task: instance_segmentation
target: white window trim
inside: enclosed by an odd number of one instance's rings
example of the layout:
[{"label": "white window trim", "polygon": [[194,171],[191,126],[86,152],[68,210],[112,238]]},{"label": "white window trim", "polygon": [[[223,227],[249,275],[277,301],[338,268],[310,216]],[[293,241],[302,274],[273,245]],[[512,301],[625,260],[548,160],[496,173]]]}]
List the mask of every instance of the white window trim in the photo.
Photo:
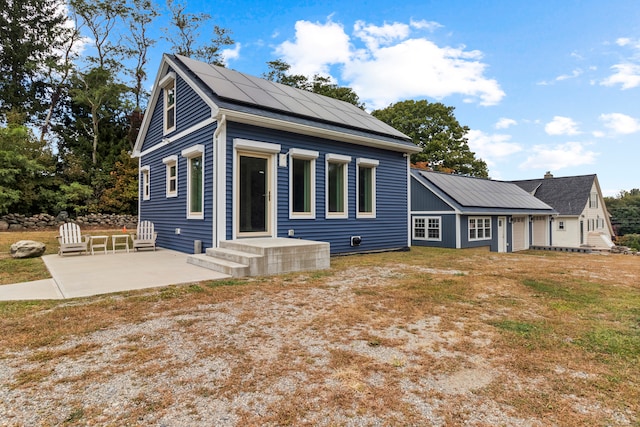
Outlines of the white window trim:
[{"label": "white window trim", "polygon": [[279,153],[281,150],[281,145],[277,144],[236,138],[233,141],[235,150],[255,152],[271,154]]},{"label": "white window trim", "polygon": [[140,172],[142,179],[142,190],[143,200],[150,200],[151,196],[150,189],[150,167],[148,166],[144,166],[140,168]]},{"label": "white window trim", "polygon": [[[169,72],[160,80],[159,85],[163,91],[163,135],[166,135],[176,130],[177,108],[177,93],[176,74],[173,72]],[[170,128],[168,128],[166,119],[167,115],[168,102],[168,98],[166,95],[166,90],[169,86],[173,86],[174,94],[173,114],[174,118],[173,123],[175,124]]]},{"label": "white window trim", "polygon": [[[204,208],[205,204],[204,193],[205,185],[204,181],[205,167],[204,145],[198,144],[181,151],[181,156],[190,160],[187,163],[187,203],[186,210],[187,214],[186,219],[204,219]],[[202,157],[202,199],[202,212],[196,213],[191,213],[191,168],[190,161],[191,159],[200,156]]]},{"label": "white window trim", "polygon": [[[174,155],[163,158],[162,162],[166,165],[166,198],[173,198],[178,196],[178,155]],[[176,174],[174,178],[175,182],[175,191],[170,191],[170,170],[171,166],[175,166]]]},{"label": "white window trim", "polygon": [[[292,148],[288,151],[291,158],[289,165],[289,219],[316,219],[316,160],[319,156],[319,152],[317,151]],[[306,160],[310,162],[310,212],[293,212],[293,159]]]},{"label": "white window trim", "polygon": [[[467,222],[468,226],[468,241],[479,241],[492,240],[493,232],[492,228],[493,226],[491,217],[481,216],[476,216],[472,217],[469,217]],[[489,229],[490,235],[487,237],[486,235],[481,238],[477,238],[477,231],[475,238],[471,238],[471,227],[470,223],[472,219],[476,221],[476,232],[478,228],[477,225],[478,220],[482,220],[483,222],[488,219],[489,221]],[[483,225],[482,229],[486,229]]]},{"label": "white window trim", "polygon": [[[325,202],[326,212],[325,214],[327,219],[343,219],[348,218],[349,209],[348,204],[349,197],[348,196],[348,165],[352,160],[351,156],[342,155],[329,153],[325,155]],[[343,186],[344,184],[343,193],[343,199],[344,212],[329,212],[329,163],[339,164],[343,164]]]},{"label": "white window trim", "polygon": [[[430,241],[438,241],[438,242],[442,241],[442,217],[438,216],[415,216],[412,220],[412,236],[413,240]],[[430,219],[438,219],[438,224],[439,238],[430,238],[428,233],[429,229],[428,223]],[[424,219],[425,223],[425,228],[424,226],[425,233],[425,237],[416,237],[415,232],[415,228],[416,219]]]},{"label": "white window trim", "polygon": [[[376,170],[379,165],[379,161],[375,159],[361,158],[356,158],[356,197],[355,201],[356,205],[356,218],[376,218],[376,208],[377,202],[376,191]],[[372,212],[359,212],[359,171],[360,167],[371,169],[372,173]]]}]

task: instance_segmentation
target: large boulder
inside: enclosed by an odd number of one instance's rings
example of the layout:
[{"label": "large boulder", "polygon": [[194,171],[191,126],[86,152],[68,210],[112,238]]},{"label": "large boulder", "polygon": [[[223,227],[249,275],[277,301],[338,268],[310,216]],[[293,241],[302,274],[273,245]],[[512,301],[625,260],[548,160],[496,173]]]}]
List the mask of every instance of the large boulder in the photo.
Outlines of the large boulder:
[{"label": "large boulder", "polygon": [[10,253],[13,258],[26,258],[39,257],[43,255],[46,249],[45,243],[29,240],[21,240],[11,245],[10,249]]}]

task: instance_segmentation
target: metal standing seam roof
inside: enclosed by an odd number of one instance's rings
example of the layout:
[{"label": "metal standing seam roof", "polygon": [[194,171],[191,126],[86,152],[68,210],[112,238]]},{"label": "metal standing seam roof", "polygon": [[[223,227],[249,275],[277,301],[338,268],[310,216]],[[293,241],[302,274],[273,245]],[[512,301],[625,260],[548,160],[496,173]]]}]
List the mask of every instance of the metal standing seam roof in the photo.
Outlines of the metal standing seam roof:
[{"label": "metal standing seam roof", "polygon": [[435,172],[413,169],[411,173],[424,179],[435,186],[461,206],[467,208],[523,209],[553,211],[552,207],[528,193],[518,186],[512,183],[466,176],[446,174]]},{"label": "metal standing seam roof", "polygon": [[410,138],[396,129],[379,120],[352,104],[325,96],[245,74],[237,71],[191,59],[180,55],[174,55],[177,59],[195,75],[210,90],[221,99],[252,106],[332,124],[371,132],[393,138],[397,142],[413,145]]},{"label": "metal standing seam roof", "polygon": [[510,181],[554,208],[561,215],[565,215],[576,216],[582,213],[587,204],[596,175],[577,176],[540,179],[514,181]]}]

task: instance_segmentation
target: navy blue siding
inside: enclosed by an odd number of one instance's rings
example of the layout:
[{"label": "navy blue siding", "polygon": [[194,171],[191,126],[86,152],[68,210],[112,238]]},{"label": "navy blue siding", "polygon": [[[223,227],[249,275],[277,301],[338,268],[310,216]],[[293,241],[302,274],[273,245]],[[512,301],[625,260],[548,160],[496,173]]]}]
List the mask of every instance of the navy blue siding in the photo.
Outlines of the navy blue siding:
[{"label": "navy blue siding", "polygon": [[176,76],[176,129],[167,135],[163,135],[164,123],[163,111],[164,107],[164,90],[158,91],[158,98],[154,110],[145,114],[152,114],[148,130],[143,143],[141,151],[143,152],[161,142],[163,138],[172,136],[210,117],[211,117],[211,109],[191,88],[180,76]]},{"label": "navy blue siding", "polygon": [[446,212],[453,211],[453,208],[438,197],[431,191],[414,178],[411,176],[411,211],[427,211]]},{"label": "navy blue siding", "polygon": [[[289,219],[289,167],[277,167],[277,216],[277,237],[288,237],[288,230],[294,229],[296,238],[330,242],[332,254],[390,249],[406,248],[408,235],[407,212],[407,159],[400,153],[274,130],[239,124],[229,123],[227,130],[227,239],[232,238],[232,177],[233,139],[238,138],[280,144],[282,154],[293,148],[319,151],[315,172],[316,184],[316,219]],[[325,156],[329,153],[351,156],[352,160],[348,165],[348,219],[326,219],[325,204]],[[356,218],[356,160],[359,157],[379,160],[379,165],[376,169],[376,218],[370,219]],[[358,247],[350,247],[350,236],[362,236],[362,244]]]},{"label": "navy blue siding", "polygon": [[[139,197],[140,201],[139,219],[153,221],[158,234],[157,246],[189,253],[193,252],[194,240],[201,240],[204,248],[212,246],[212,221],[213,201],[211,196],[213,191],[213,153],[212,142],[216,124],[211,124],[182,138],[142,156],[140,165],[150,167],[150,200],[142,200],[142,179],[140,179]],[[181,151],[197,144],[205,145],[204,166],[204,220],[187,219],[187,159],[181,156]],[[176,88],[176,130],[170,136],[185,131],[211,116],[211,110],[193,90],[178,76]],[[152,114],[151,122],[142,147],[143,152],[152,148],[161,142],[163,137],[163,100],[159,99],[153,111],[146,114]],[[161,159],[172,155],[177,155],[178,175],[178,197],[166,198],[166,166]],[[175,234],[176,228],[180,228],[180,235]],[[161,90],[160,97],[164,96]]]},{"label": "navy blue siding", "polygon": [[412,218],[415,216],[433,216],[441,218],[441,233],[442,241],[434,241],[418,240],[412,239],[412,246],[442,247],[445,248],[456,248],[456,214],[412,214]]},{"label": "navy blue siding", "polygon": [[[464,215],[460,216],[461,240],[461,248],[490,247],[491,251],[498,252],[498,240],[497,236],[498,224],[498,216],[490,216],[491,220],[491,230],[492,236],[490,240],[469,241],[468,226],[468,220],[470,216]],[[506,224],[507,230],[507,247],[510,252],[511,249],[511,241],[512,241],[510,228]],[[470,217],[480,217],[479,215],[474,215]],[[485,215],[481,217],[486,217]]]}]

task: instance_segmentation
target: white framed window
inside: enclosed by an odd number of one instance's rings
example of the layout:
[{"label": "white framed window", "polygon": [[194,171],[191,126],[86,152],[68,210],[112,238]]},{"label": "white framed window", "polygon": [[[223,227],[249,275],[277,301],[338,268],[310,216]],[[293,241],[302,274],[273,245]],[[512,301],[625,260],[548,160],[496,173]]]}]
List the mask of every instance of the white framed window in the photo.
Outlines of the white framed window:
[{"label": "white framed window", "polygon": [[558,223],[558,230],[562,231],[566,230],[565,221],[561,220],[559,220]]},{"label": "white framed window", "polygon": [[421,216],[419,217],[413,217],[412,233],[414,240],[441,241],[441,217],[427,217]]},{"label": "white framed window", "polygon": [[166,167],[166,198],[177,197],[178,193],[178,159],[176,155],[163,158],[163,162]]},{"label": "white framed window", "polygon": [[150,200],[150,167],[148,166],[144,166],[140,168],[141,179],[142,185],[142,192],[143,200]]},{"label": "white framed window", "polygon": [[289,152],[290,157],[289,176],[289,196],[290,218],[300,218],[315,219],[315,176],[316,160],[320,154],[316,151],[299,149],[291,149]]},{"label": "white framed window", "polygon": [[351,157],[337,154],[328,154],[325,156],[326,166],[326,170],[325,174],[326,180],[326,191],[325,189],[326,198],[325,202],[326,208],[326,218],[348,218],[348,165],[351,161]]},{"label": "white framed window", "polygon": [[181,155],[187,159],[187,219],[204,219],[204,146],[199,144],[182,151]]},{"label": "white framed window", "polygon": [[163,90],[163,112],[164,134],[168,134],[176,129],[176,77],[174,72],[169,72],[160,82],[160,86]]},{"label": "white framed window", "polygon": [[589,208],[598,208],[598,194],[596,193],[590,193],[589,200]]},{"label": "white framed window", "polygon": [[360,158],[356,158],[357,171],[356,176],[356,201],[357,203],[356,218],[376,218],[376,169],[379,164],[379,160]]},{"label": "white framed window", "polygon": [[470,217],[468,220],[468,229],[469,241],[490,240],[492,235],[491,230],[491,217]]}]

